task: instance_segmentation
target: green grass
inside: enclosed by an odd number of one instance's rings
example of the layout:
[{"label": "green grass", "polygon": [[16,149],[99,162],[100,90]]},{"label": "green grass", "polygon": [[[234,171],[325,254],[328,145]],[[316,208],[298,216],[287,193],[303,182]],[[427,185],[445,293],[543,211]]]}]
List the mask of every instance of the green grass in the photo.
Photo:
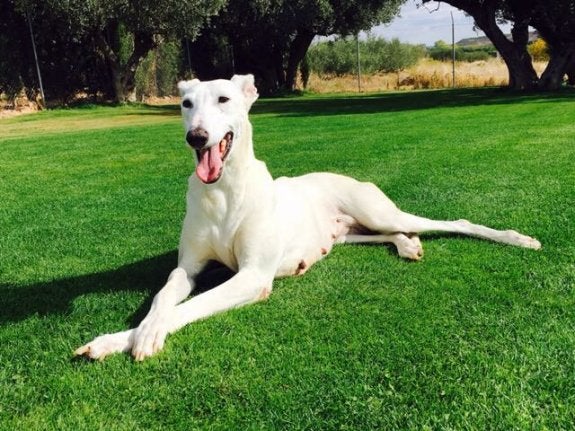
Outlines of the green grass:
[{"label": "green grass", "polygon": [[164,352],[140,364],[121,354],[100,363],[72,359],[72,350],[101,333],[122,330],[137,323],[173,266],[184,207],[186,180],[194,165],[185,146],[177,108],[97,108],[54,111],[0,121],[0,430],[162,430],[340,429],[345,430],[439,429],[572,430],[575,417],[575,109],[572,92],[547,95],[513,96],[491,90],[462,90],[345,97],[312,97],[258,101],[253,113],[256,152],[276,177],[320,170],[339,172],[378,184],[404,210],[440,219],[465,218],[498,228],[513,228],[539,238],[544,248],[538,252],[456,236],[424,236],[424,261],[415,264],[399,259],[391,246],[340,246],[302,277],[279,280],[269,301],[226,313],[189,326],[169,338]]}]

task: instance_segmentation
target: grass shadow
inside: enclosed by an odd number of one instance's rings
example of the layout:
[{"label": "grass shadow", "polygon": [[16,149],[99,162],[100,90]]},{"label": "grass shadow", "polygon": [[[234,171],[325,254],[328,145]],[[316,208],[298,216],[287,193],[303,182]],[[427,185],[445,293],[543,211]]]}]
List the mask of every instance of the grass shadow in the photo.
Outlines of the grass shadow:
[{"label": "grass shadow", "polygon": [[[32,316],[65,315],[72,311],[72,304],[76,298],[92,294],[125,291],[137,291],[146,293],[147,297],[133,314],[127,317],[126,323],[131,327],[136,327],[149,311],[154,296],[165,283],[170,273],[176,267],[178,251],[174,250],[164,254],[125,265],[109,271],[67,278],[34,284],[17,286],[6,284],[1,284],[3,310],[0,316],[0,325],[22,321]],[[218,262],[212,261],[195,277],[196,285],[192,295],[197,295],[223,283],[231,278],[236,273]],[[389,253],[396,254],[393,246],[386,244]]]},{"label": "grass shadow", "polygon": [[256,103],[252,110],[252,114],[276,114],[282,117],[286,117],[364,114],[383,112],[393,112],[431,109],[441,107],[455,107],[515,104],[527,102],[551,102],[565,100],[572,100],[575,95],[575,89],[564,89],[554,92],[515,92],[507,90],[493,88],[481,89],[433,90],[433,97],[430,97],[430,91],[417,91],[360,95],[348,95],[324,97],[320,95],[316,96],[300,98],[285,98],[263,99],[260,103]]},{"label": "grass shadow", "polygon": [[[137,325],[148,311],[154,295],[165,283],[169,274],[176,266],[178,252],[175,250],[170,252],[104,272],[22,286],[1,285],[3,310],[0,316],[0,325],[12,322],[18,322],[35,315],[42,316],[57,314],[64,315],[70,313],[75,298],[90,294],[120,291],[139,291],[148,293],[148,298],[128,320],[132,327]],[[229,279],[235,273],[220,264],[210,263],[196,278],[196,287],[194,294],[203,292]]]},{"label": "grass shadow", "polygon": [[130,113],[129,115],[148,115],[152,116],[156,115],[161,116],[173,116],[178,117],[181,115],[180,106],[172,104],[161,105],[157,105],[141,104],[142,107],[145,108],[145,111],[139,112]]},{"label": "grass shadow", "polygon": [[[440,107],[454,107],[518,104],[526,102],[540,102],[545,103],[564,100],[572,100],[575,96],[575,89],[567,88],[552,92],[520,92],[498,88],[468,88],[466,89],[454,89],[432,90],[340,95],[327,94],[307,95],[302,96],[290,94],[290,96],[262,98],[254,105],[251,111],[253,115],[266,114],[289,117],[368,114],[372,113],[410,111],[432,109]],[[122,115],[131,116],[147,116],[180,117],[180,108],[178,104],[151,105],[143,103],[135,103],[127,106],[137,109],[132,112],[123,112]],[[86,105],[85,110],[97,107],[96,105]]]}]

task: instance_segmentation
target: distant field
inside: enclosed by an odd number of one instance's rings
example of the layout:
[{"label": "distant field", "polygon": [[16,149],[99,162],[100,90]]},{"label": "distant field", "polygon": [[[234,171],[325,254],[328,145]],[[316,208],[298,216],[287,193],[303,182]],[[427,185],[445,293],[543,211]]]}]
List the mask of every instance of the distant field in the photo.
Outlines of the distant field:
[{"label": "distant field", "polygon": [[[361,76],[362,91],[371,92],[395,90],[430,89],[452,88],[452,63],[437,61],[426,58],[421,60],[415,65],[397,73],[384,73],[372,75],[365,75]],[[456,62],[456,86],[460,88],[504,86],[508,85],[508,70],[502,59],[492,59],[488,61],[464,62]],[[358,92],[357,76],[352,75],[339,77],[321,77],[313,73],[309,79],[308,89],[313,92],[320,93],[347,92]],[[546,63],[535,61],[534,66],[539,74],[544,70]]]},{"label": "distant field", "polygon": [[498,228],[513,228],[539,238],[544,248],[538,252],[463,237],[428,235],[422,239],[426,255],[418,264],[399,259],[392,246],[340,246],[302,277],[278,280],[269,301],[219,315],[187,327],[169,338],[164,351],[142,364],[125,355],[116,355],[99,364],[72,358],[73,349],[101,333],[121,330],[137,324],[176,261],[176,250],[184,207],[186,180],[194,166],[185,145],[177,106],[69,109],[0,120],[0,430],[282,430],[286,429],[345,430],[453,429],[458,430],[568,430],[575,424],[575,118],[574,92],[540,95],[513,95],[493,90],[456,90],[258,100],[252,113],[256,153],[277,177],[325,169],[377,183],[403,210],[441,219],[465,218]]}]

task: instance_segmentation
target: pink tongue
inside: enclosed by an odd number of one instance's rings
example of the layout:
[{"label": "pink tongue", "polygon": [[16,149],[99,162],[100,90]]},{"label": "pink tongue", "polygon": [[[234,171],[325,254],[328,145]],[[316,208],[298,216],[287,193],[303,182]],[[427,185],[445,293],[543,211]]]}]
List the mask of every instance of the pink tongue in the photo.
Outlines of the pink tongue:
[{"label": "pink tongue", "polygon": [[223,163],[219,151],[219,145],[215,145],[202,152],[199,162],[196,169],[196,174],[199,178],[199,179],[205,183],[210,183],[218,179]]}]

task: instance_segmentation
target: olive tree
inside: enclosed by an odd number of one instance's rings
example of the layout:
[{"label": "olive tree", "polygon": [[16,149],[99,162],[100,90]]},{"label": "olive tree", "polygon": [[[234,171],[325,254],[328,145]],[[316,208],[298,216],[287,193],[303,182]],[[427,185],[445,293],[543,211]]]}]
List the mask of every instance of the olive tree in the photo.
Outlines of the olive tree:
[{"label": "olive tree", "polygon": [[[224,13],[213,19],[197,41],[191,44],[191,53],[193,65],[200,77],[207,78],[229,74],[230,70],[234,72],[254,72],[261,88],[265,91],[272,92],[279,89],[294,90],[298,68],[315,36],[336,34],[343,35],[354,34],[380,23],[388,22],[398,13],[400,5],[406,0],[261,0],[246,2],[242,0],[229,0]],[[207,52],[214,53],[215,48],[219,57],[206,58],[200,54]]]},{"label": "olive tree", "polygon": [[226,0],[65,0],[15,0],[21,13],[26,14],[38,25],[45,19],[61,23],[56,32],[70,35],[86,43],[86,51],[94,52],[105,62],[114,98],[117,102],[124,102],[134,94],[136,70],[144,58],[157,44],[163,38],[195,38],[208,19],[220,11]]}]

